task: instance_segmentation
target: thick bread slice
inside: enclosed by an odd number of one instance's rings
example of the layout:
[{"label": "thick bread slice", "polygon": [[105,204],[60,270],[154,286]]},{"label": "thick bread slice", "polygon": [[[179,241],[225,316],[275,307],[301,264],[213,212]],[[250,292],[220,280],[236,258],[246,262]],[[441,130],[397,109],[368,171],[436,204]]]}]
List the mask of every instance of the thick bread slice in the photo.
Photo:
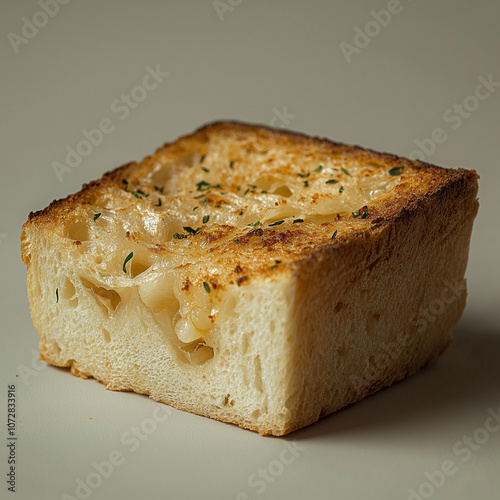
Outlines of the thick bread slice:
[{"label": "thick bread slice", "polygon": [[465,308],[465,275],[472,224],[478,208],[476,171],[446,169],[356,147],[258,126],[223,121],[209,125],[162,148],[141,162],[126,165],[83,187],[82,191],[29,216],[22,233],[22,255],[28,271],[28,291],[33,322],[40,335],[40,358],[83,377],[92,376],[114,390],[132,390],[181,409],[268,434],[282,435],[317,421],[321,417],[412,374],[450,346],[452,328]]}]

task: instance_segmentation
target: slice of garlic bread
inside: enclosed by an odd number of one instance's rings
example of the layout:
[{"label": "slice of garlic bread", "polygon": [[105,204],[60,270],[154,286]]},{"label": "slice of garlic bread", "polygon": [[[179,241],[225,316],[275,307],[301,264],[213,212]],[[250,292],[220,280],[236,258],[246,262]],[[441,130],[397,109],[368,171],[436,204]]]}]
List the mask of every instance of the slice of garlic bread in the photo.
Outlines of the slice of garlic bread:
[{"label": "slice of garlic bread", "polygon": [[28,292],[33,322],[40,336],[40,358],[56,366],[70,367],[73,374],[98,379],[109,389],[135,391],[178,408],[267,434],[284,435],[410,375],[449,347],[452,328],[464,309],[466,293],[464,279],[472,224],[477,211],[477,175],[474,171],[446,169],[356,147],[264,127],[219,121],[163,147],[142,162],[127,164],[82,187],[82,191],[29,216],[22,233],[22,256],[28,270]]}]

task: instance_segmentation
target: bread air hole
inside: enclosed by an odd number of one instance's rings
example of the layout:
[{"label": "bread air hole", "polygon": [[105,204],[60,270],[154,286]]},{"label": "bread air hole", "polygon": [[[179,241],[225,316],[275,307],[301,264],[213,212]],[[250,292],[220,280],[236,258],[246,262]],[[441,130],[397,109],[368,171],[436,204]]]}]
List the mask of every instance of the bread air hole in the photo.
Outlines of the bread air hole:
[{"label": "bread air hole", "polygon": [[272,194],[278,195],[286,198],[290,197],[293,193],[289,187],[287,185],[283,184],[274,189],[271,193]]},{"label": "bread air hole", "polygon": [[262,386],[262,373],[260,357],[258,354],[254,359],[254,385],[256,389],[260,392],[262,392],[263,387]]},{"label": "bread air hole", "polygon": [[105,343],[110,343],[111,339],[111,335],[110,335],[109,331],[104,328],[103,327],[103,332],[102,330],[103,336]]},{"label": "bread air hole", "polygon": [[189,344],[181,345],[180,349],[184,354],[187,360],[194,364],[200,365],[205,363],[210,360],[214,358],[214,352],[213,348],[209,346],[202,341],[197,341]]},{"label": "bread air hole", "polygon": [[91,292],[94,297],[104,313],[109,316],[113,314],[121,301],[121,297],[116,291],[107,289],[105,287],[99,286],[95,284],[84,278],[81,278],[81,281],[84,287]]},{"label": "bread air hole", "polygon": [[75,287],[69,278],[65,278],[63,285],[58,291],[59,301],[64,301],[69,307],[75,309],[78,305],[78,296],[77,298]]},{"label": "bread air hole", "polygon": [[162,165],[157,165],[155,167],[150,175],[150,183],[161,193],[167,195],[171,194],[175,192],[175,184],[177,175],[177,171],[182,170],[186,166],[191,167],[196,164],[199,164],[200,156],[197,152],[187,152],[183,154],[179,153],[176,157],[175,163],[171,161]]},{"label": "bread air hole", "polygon": [[173,292],[175,277],[172,272],[165,275],[139,284],[139,295],[145,306],[149,308],[162,331],[164,338],[174,347],[179,361],[199,365],[203,364],[214,357],[214,349],[201,337],[207,332],[198,330],[197,325],[205,326],[205,318],[194,311],[193,316],[195,323],[189,318],[182,317],[180,313],[180,302]]},{"label": "bread air hole", "polygon": [[131,270],[131,277],[134,278],[138,276],[148,270],[151,265],[150,263],[146,261],[139,258],[134,258],[132,259]]},{"label": "bread air hole", "polygon": [[66,227],[64,236],[73,240],[82,242],[90,240],[90,233],[88,223],[84,221],[80,220],[75,220]]}]

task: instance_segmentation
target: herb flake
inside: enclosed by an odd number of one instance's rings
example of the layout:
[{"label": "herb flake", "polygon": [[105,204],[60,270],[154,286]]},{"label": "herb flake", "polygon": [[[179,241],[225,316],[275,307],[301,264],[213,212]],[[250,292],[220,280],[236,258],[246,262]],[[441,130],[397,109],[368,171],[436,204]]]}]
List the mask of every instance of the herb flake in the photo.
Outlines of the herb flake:
[{"label": "herb flake", "polygon": [[343,167],[341,167],[341,169],[345,174],[350,176],[351,174]]},{"label": "herb flake", "polygon": [[389,175],[393,176],[397,176],[401,175],[404,169],[404,167],[402,166],[397,166],[389,170]]},{"label": "herb flake", "polygon": [[210,284],[209,286],[208,282],[204,281],[203,284],[204,288],[207,293],[210,293],[211,289],[210,288]]},{"label": "herb flake", "polygon": [[203,180],[197,183],[196,182],[197,189],[198,191],[207,190],[210,185],[209,183]]},{"label": "herb flake", "polygon": [[125,259],[124,263],[123,264],[123,272],[127,274],[126,265],[133,257],[133,252],[131,252]]},{"label": "herb flake", "polygon": [[335,184],[339,182],[337,179],[330,179],[325,182],[327,184]]},{"label": "herb flake", "polygon": [[320,172],[322,170],[323,166],[321,165],[319,165],[315,170],[316,172]]},{"label": "herb flake", "polygon": [[284,223],[286,221],[282,220],[277,220],[279,221],[276,221],[268,225],[270,227],[280,225]]},{"label": "herb flake", "polygon": [[94,214],[93,218],[94,222],[101,216],[101,213],[98,213]]},{"label": "herb flake", "polygon": [[337,229],[333,234],[331,238],[332,239],[336,238],[337,234]]},{"label": "herb flake", "polygon": [[204,225],[205,224],[209,221],[210,216],[209,215],[205,215],[202,220]]},{"label": "herb flake", "polygon": [[56,303],[60,302],[59,301],[59,292],[57,287],[56,289]]}]

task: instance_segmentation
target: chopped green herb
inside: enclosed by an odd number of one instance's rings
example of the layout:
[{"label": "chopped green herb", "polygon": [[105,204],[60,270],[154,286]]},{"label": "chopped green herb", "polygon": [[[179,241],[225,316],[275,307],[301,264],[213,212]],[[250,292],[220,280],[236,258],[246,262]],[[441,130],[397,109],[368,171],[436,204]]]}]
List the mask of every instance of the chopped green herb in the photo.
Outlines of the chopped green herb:
[{"label": "chopped green herb", "polygon": [[396,176],[401,175],[402,171],[403,173],[404,167],[402,166],[397,166],[389,170],[389,175],[394,176]]},{"label": "chopped green herb", "polygon": [[341,169],[345,174],[350,176],[351,174],[343,167],[341,167]]},{"label": "chopped green herb", "polygon": [[200,207],[198,206],[196,206],[193,208],[193,212],[194,211]]},{"label": "chopped green herb", "polygon": [[304,182],[304,187],[308,187],[309,185],[309,181],[307,180],[305,181]]},{"label": "chopped green herb", "polygon": [[339,182],[338,180],[334,179],[330,179],[325,182],[327,184],[335,184]]},{"label": "chopped green herb", "polygon": [[202,170],[206,172],[210,172],[208,171],[210,170],[205,167],[201,167]]},{"label": "chopped green herb", "polygon": [[209,221],[210,216],[209,215],[205,215],[202,220],[204,225],[205,224]]},{"label": "chopped green herb", "polygon": [[239,241],[239,239],[234,239],[233,241],[236,243],[240,242]]},{"label": "chopped green herb", "polygon": [[183,229],[187,232],[192,235],[196,234],[196,230],[189,226],[184,226]]},{"label": "chopped green herb", "polygon": [[253,189],[257,189],[257,186],[255,185],[248,184],[249,187]]},{"label": "chopped green herb", "polygon": [[332,239],[334,239],[337,235],[337,229],[333,234],[331,238]]},{"label": "chopped green herb", "polygon": [[176,233],[174,233],[173,236],[174,239],[183,239],[188,237],[188,235]]},{"label": "chopped green herb", "polygon": [[206,187],[211,185],[207,182],[203,180],[196,184],[198,192],[204,189],[206,189],[208,188]]},{"label": "chopped green herb", "polygon": [[94,214],[93,218],[94,222],[101,216],[101,213],[98,213]]},{"label": "chopped green herb", "polygon": [[310,173],[309,172],[306,174],[298,173],[298,177],[299,176],[303,178],[305,178],[309,177]]},{"label": "chopped green herb", "polygon": [[205,154],[201,156],[200,160],[200,164],[204,162],[206,154],[205,156]]},{"label": "chopped green herb", "polygon": [[319,165],[315,170],[316,172],[320,172],[322,170],[323,166],[321,165]]},{"label": "chopped green herb", "polygon": [[339,193],[342,193],[344,191],[344,187],[342,186],[340,186],[339,191]]},{"label": "chopped green herb", "polygon": [[147,194],[141,190],[137,190],[137,193],[143,196],[147,197],[150,195],[148,194]]},{"label": "chopped green herb", "polygon": [[276,265],[274,265],[270,267],[270,271],[271,269],[272,271],[276,270],[278,266]]},{"label": "chopped green herb", "polygon": [[262,194],[266,194],[269,192],[265,190],[264,191],[263,189]]},{"label": "chopped green herb", "polygon": [[128,186],[128,180],[124,179],[122,179],[122,183]]},{"label": "chopped green herb", "polygon": [[203,206],[205,207],[207,203],[207,198],[204,198],[203,202],[202,203]]},{"label": "chopped green herb", "polygon": [[195,196],[194,199],[200,199],[206,197],[208,193],[203,193],[203,194]]},{"label": "chopped green herb", "polygon": [[162,205],[161,199],[159,197],[158,199],[158,203],[153,206],[161,207]]},{"label": "chopped green herb", "polygon": [[56,288],[56,303],[60,302],[59,301],[59,295],[58,288]]},{"label": "chopped green herb", "polygon": [[356,210],[358,211],[352,212],[352,214],[355,218],[356,217],[360,215],[360,209]]},{"label": "chopped green herb", "polygon": [[204,288],[207,293],[210,293],[211,289],[210,290],[210,286],[205,280],[203,283]]},{"label": "chopped green herb", "polygon": [[243,210],[240,210],[239,216],[240,214],[240,216],[243,215]]},{"label": "chopped green herb", "polygon": [[248,188],[244,193],[243,197],[244,196],[246,196],[246,195],[250,190],[250,188]]},{"label": "chopped green herb", "polygon": [[234,166],[234,160],[231,160],[229,166],[232,170]]},{"label": "chopped green herb", "polygon": [[280,260],[275,260],[276,264],[279,264],[283,261]]},{"label": "chopped green herb", "polygon": [[364,213],[361,215],[361,219],[363,219],[367,217],[368,213],[368,209],[366,209]]},{"label": "chopped green herb", "polygon": [[124,263],[123,264],[123,272],[127,274],[126,265],[133,257],[133,252],[131,252],[125,259]]},{"label": "chopped green herb", "polygon": [[280,221],[276,221],[268,225],[270,227],[279,225],[285,222],[284,220],[278,220]]},{"label": "chopped green herb", "polygon": [[248,226],[255,227],[259,225],[260,223],[260,221],[257,221],[257,222],[249,224],[248,225]]},{"label": "chopped green herb", "polygon": [[303,223],[304,221],[304,219],[297,219],[293,220],[294,225],[296,223]]},{"label": "chopped green herb", "polygon": [[161,187],[161,188],[157,186],[154,186],[154,189],[159,192],[162,193],[163,193],[164,187]]}]

